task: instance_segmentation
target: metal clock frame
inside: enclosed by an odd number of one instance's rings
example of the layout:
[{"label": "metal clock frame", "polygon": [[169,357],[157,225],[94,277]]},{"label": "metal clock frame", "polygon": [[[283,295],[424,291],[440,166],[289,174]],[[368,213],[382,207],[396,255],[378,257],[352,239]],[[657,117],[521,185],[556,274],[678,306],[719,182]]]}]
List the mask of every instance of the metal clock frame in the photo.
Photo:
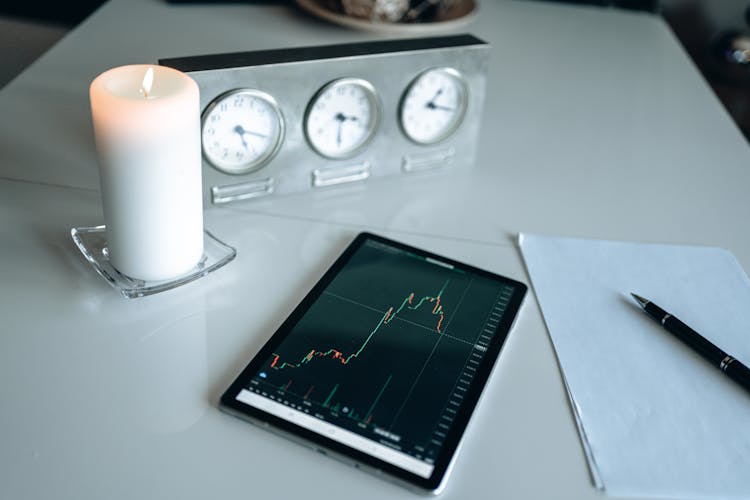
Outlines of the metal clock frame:
[{"label": "metal clock frame", "polygon": [[[187,73],[199,84],[202,109],[209,105],[212,97],[232,89],[261,89],[272,94],[282,113],[285,127],[283,141],[275,155],[245,174],[226,174],[204,160],[203,173],[204,205],[208,206],[236,202],[253,198],[323,189],[381,178],[429,174],[472,167],[476,159],[489,61],[490,46],[470,34],[407,39],[383,40],[311,47],[289,48],[161,59],[159,63]],[[311,96],[327,85],[343,78],[363,79],[376,90],[379,119],[376,131],[363,146],[343,157],[324,156],[312,148],[305,127],[306,112]],[[465,80],[467,104],[460,125],[438,142],[427,144],[415,142],[404,134],[400,121],[400,100],[415,77],[430,69],[453,67]]]}]

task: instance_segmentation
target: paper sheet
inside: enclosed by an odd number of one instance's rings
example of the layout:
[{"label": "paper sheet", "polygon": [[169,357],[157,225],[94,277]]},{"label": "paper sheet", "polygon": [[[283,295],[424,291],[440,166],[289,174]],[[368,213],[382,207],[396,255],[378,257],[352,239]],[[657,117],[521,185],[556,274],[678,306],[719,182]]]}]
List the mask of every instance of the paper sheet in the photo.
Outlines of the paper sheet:
[{"label": "paper sheet", "polygon": [[556,351],[594,478],[606,492],[620,496],[683,498],[750,498],[750,394],[642,313],[630,296],[631,291],[653,301],[750,367],[750,280],[731,253],[717,248],[645,244],[549,237],[522,233],[519,238],[522,253]]}]

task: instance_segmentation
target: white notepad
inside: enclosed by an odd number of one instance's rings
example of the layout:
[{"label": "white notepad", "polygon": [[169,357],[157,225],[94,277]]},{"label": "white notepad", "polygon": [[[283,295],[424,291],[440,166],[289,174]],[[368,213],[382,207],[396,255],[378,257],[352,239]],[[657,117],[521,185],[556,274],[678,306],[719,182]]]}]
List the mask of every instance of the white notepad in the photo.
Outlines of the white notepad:
[{"label": "white notepad", "polygon": [[519,238],[522,253],[561,367],[596,485],[614,495],[675,498],[750,498],[750,394],[671,335],[639,309],[629,294],[637,293],[670,312],[725,351],[750,367],[750,280],[731,253],[720,248],[645,244],[549,237],[522,233]]}]

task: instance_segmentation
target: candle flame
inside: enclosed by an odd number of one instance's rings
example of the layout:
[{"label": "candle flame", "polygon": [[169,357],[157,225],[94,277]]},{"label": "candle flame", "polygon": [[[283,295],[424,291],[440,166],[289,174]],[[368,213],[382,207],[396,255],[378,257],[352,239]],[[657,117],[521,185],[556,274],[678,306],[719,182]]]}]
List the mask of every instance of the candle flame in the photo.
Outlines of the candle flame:
[{"label": "candle flame", "polygon": [[151,90],[153,83],[154,75],[153,68],[149,67],[146,72],[142,82],[141,91],[145,98],[149,99],[149,93]]}]

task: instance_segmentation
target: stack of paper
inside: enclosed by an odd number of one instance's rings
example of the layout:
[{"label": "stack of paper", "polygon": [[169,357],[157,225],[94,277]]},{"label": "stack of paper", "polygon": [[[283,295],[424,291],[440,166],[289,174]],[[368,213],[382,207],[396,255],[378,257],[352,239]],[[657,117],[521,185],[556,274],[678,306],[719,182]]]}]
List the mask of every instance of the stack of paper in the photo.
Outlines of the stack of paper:
[{"label": "stack of paper", "polygon": [[666,331],[639,309],[630,296],[631,291],[653,301],[740,361],[750,366],[750,281],[730,251],[716,248],[643,244],[520,235],[522,253],[556,351],[596,485],[612,494],[626,496],[684,498],[750,498],[750,394]]}]

